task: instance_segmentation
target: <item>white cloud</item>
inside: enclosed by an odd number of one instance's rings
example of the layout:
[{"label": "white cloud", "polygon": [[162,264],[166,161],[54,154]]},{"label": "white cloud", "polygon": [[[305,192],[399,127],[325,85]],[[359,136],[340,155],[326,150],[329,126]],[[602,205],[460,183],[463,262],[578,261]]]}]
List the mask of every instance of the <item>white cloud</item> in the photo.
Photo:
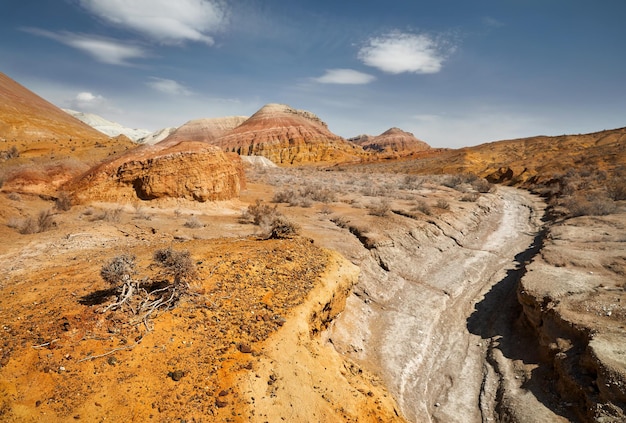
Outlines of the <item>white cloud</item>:
[{"label": "white cloud", "polygon": [[154,77],[151,77],[147,84],[149,86],[156,90],[166,94],[173,95],[192,95],[191,91],[186,88],[185,86],[174,80]]},{"label": "white cloud", "polygon": [[407,72],[428,74],[439,72],[446,57],[451,48],[442,41],[426,34],[416,34],[393,31],[381,36],[370,38],[364,47],[359,50],[358,57],[364,64],[377,68],[387,73],[398,74]]},{"label": "white cloud", "polygon": [[327,69],[324,75],[313,80],[317,82],[328,84],[368,84],[376,79],[374,76],[351,69]]},{"label": "white cloud", "polygon": [[49,38],[66,45],[82,51],[88,54],[98,61],[108,64],[117,65],[130,65],[130,60],[132,59],[148,57],[148,54],[142,47],[118,40],[90,35],[67,32],[59,32],[59,33],[33,28],[23,28],[24,31],[37,35]]},{"label": "white cloud", "polygon": [[487,16],[482,18],[482,20],[483,24],[489,27],[497,28],[501,27],[505,25],[504,23],[494,18]]},{"label": "white cloud", "polygon": [[220,0],[79,0],[82,7],[91,13],[113,24],[138,32],[151,39],[164,44],[177,44],[187,41],[201,42],[211,45],[215,42],[209,34],[220,30],[227,21],[228,13],[225,4]]},{"label": "white cloud", "polygon": [[71,102],[71,107],[76,109],[79,111],[93,111],[102,107],[106,102],[106,100],[103,96],[89,92],[79,92]]}]

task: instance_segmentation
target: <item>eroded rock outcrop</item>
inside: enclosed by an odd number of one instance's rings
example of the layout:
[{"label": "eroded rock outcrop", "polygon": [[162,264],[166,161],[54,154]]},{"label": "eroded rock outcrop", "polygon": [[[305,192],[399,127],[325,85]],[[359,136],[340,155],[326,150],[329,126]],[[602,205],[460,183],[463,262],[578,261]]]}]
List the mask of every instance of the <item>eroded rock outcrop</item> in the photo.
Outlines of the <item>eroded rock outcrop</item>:
[{"label": "eroded rock outcrop", "polygon": [[297,110],[285,105],[277,104],[267,104],[242,124],[212,142],[227,151],[236,152],[241,155],[258,155],[266,157],[277,164],[295,164],[324,162],[329,163],[357,161],[366,154],[359,146],[353,145],[329,131],[325,123],[316,116],[310,112]]},{"label": "eroded rock outcrop", "polygon": [[230,158],[218,148],[201,142],[180,142],[138,147],[120,157],[101,164],[73,182],[67,188],[75,193],[76,200],[83,202],[96,200],[105,201],[118,201],[138,199],[147,200],[162,198],[182,198],[201,202],[232,199],[238,195],[244,180],[241,162],[238,158]]},{"label": "eroded rock outcrop", "polygon": [[540,255],[530,264],[518,287],[518,299],[523,308],[525,321],[536,332],[539,345],[559,395],[582,421],[623,421],[626,417],[626,344],[623,327],[626,322],[626,307],[624,303],[624,276],[626,272],[626,248],[622,244],[626,233],[623,214],[605,217],[581,217],[563,222],[550,229]]}]

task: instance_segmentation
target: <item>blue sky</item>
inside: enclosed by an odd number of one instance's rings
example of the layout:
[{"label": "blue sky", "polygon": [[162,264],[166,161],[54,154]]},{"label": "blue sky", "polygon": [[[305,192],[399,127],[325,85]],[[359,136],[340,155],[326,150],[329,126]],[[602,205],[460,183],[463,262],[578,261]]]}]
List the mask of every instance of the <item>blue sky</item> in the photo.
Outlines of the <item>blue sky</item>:
[{"label": "blue sky", "polygon": [[203,117],[250,115],[267,103],[283,103],[318,114],[337,135],[349,137],[364,133],[375,135],[395,126],[411,132],[433,146],[457,148],[492,141],[526,136],[583,133],[626,126],[626,0],[392,0],[386,1],[262,0],[5,0],[0,3],[0,70],[58,106],[97,114],[130,127],[154,130]]}]

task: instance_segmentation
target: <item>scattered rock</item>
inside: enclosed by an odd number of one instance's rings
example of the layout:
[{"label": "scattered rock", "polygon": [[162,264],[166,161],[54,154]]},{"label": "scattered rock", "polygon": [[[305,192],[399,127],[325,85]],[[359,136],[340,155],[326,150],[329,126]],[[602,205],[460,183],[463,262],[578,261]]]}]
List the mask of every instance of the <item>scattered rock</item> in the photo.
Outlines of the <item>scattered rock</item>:
[{"label": "scattered rock", "polygon": [[181,370],[176,370],[172,372],[167,373],[169,374],[167,375],[172,378],[171,379],[175,381],[179,381],[185,374],[185,372]]},{"label": "scattered rock", "polygon": [[239,344],[238,348],[241,353],[248,353],[246,354],[252,353],[252,349],[250,345],[244,343],[240,343],[242,344]]}]

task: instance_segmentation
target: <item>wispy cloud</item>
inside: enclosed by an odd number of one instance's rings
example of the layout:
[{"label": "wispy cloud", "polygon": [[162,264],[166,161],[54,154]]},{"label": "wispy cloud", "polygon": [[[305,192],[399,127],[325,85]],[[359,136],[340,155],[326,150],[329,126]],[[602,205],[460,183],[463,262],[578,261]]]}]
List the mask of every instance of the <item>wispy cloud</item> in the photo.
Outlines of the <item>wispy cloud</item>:
[{"label": "wispy cloud", "polygon": [[351,69],[327,69],[322,77],[313,78],[313,80],[319,83],[330,84],[352,84],[356,85],[361,84],[367,84],[377,79],[372,75]]},{"label": "wispy cloud", "polygon": [[174,80],[155,77],[151,77],[149,81],[146,84],[156,90],[166,94],[173,95],[183,95],[187,96],[193,93],[183,85],[178,82]]},{"label": "wispy cloud", "polygon": [[74,33],[65,31],[61,32],[55,32],[34,28],[23,28],[23,30],[32,34],[45,37],[82,51],[88,54],[97,60],[103,63],[115,65],[131,65],[130,60],[140,58],[144,58],[149,56],[146,50],[141,46],[118,40],[85,34]]},{"label": "wispy cloud", "polygon": [[79,0],[81,6],[89,12],[113,24],[138,32],[151,39],[163,44],[179,44],[186,41],[200,42],[211,45],[215,42],[210,34],[220,30],[228,20],[228,10],[224,2],[220,0],[106,0]]},{"label": "wispy cloud", "polygon": [[98,94],[94,94],[90,92],[79,92],[71,101],[71,107],[80,111],[92,111],[98,109],[106,103],[106,99],[102,96]]},{"label": "wispy cloud", "polygon": [[398,31],[396,30],[383,35],[370,38],[358,53],[358,57],[364,64],[374,67],[391,74],[412,73],[430,74],[439,72],[446,57],[454,48],[443,41],[427,34],[416,34]]},{"label": "wispy cloud", "polygon": [[487,16],[482,18],[482,20],[483,24],[489,27],[496,28],[502,27],[506,24],[492,17]]}]

